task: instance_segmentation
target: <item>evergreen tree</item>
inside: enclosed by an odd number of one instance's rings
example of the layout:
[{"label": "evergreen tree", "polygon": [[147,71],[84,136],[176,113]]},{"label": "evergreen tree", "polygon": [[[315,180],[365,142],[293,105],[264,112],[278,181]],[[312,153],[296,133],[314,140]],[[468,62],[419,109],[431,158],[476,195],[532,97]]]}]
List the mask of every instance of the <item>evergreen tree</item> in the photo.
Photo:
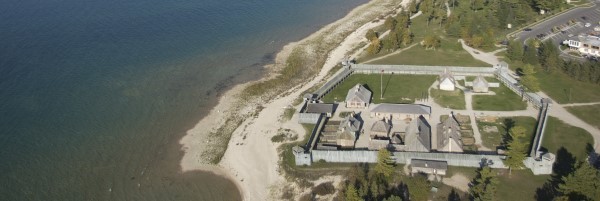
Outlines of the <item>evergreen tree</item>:
[{"label": "evergreen tree", "polygon": [[408,44],[412,43],[413,37],[413,35],[409,29],[404,29],[404,31],[402,33],[401,39],[401,43],[403,46],[407,46]]},{"label": "evergreen tree", "polygon": [[380,52],[381,48],[382,48],[382,44],[380,40],[378,38],[374,38],[371,42],[371,44],[367,47],[367,51],[369,55],[374,55]]},{"label": "evergreen tree", "polygon": [[346,201],[362,201],[362,199],[360,198],[356,189],[353,184],[349,184],[346,189],[345,198]]},{"label": "evergreen tree", "polygon": [[600,175],[599,171],[587,163],[583,162],[580,162],[574,172],[562,178],[563,183],[559,185],[559,191],[570,198],[570,200],[600,200]]},{"label": "evergreen tree", "polygon": [[410,22],[410,18],[408,14],[403,10],[396,16],[396,30],[399,31],[405,29],[403,28],[407,28]]},{"label": "evergreen tree", "polygon": [[441,40],[439,37],[440,36],[433,35],[429,35],[431,36],[426,36],[423,41],[423,46],[427,49],[431,48],[435,50],[435,48],[440,46]]},{"label": "evergreen tree", "polygon": [[417,11],[417,4],[416,0],[410,0],[410,1],[407,7],[408,7],[408,11],[412,14],[416,13]]},{"label": "evergreen tree", "polygon": [[391,30],[389,31],[395,30],[396,23],[397,23],[396,19],[395,19],[390,16],[385,20],[384,24],[387,30]]},{"label": "evergreen tree", "polygon": [[523,161],[526,157],[526,149],[527,149],[526,145],[523,141],[525,136],[526,129],[520,126],[516,126],[511,128],[509,132],[510,139],[507,146],[508,149],[507,154],[507,159],[504,161],[509,168],[509,174],[511,174],[513,169],[518,169],[523,168]]},{"label": "evergreen tree", "polygon": [[479,10],[483,9],[484,5],[484,0],[471,0],[472,2],[472,7],[471,7],[476,13]]},{"label": "evergreen tree", "polygon": [[559,51],[556,46],[555,46],[551,40],[547,40],[549,41],[544,42],[540,51],[540,59],[542,66],[543,69],[547,72],[549,72],[555,69],[559,69],[560,64],[561,66],[561,61],[559,55]]},{"label": "evergreen tree", "polygon": [[535,76],[531,75],[526,75],[528,76],[522,76],[520,81],[522,85],[526,87],[529,91],[536,92],[540,90],[540,85],[538,80]]},{"label": "evergreen tree", "polygon": [[378,152],[378,157],[376,166],[374,168],[374,172],[378,175],[384,176],[382,177],[386,179],[386,180],[391,178],[392,174],[394,173],[394,169],[393,165],[394,163],[392,159],[391,158],[391,153],[386,149],[380,149]]},{"label": "evergreen tree", "polygon": [[523,54],[524,48],[523,50],[523,45],[522,41],[518,40],[514,40],[510,42],[509,41],[509,45],[507,49],[507,54],[508,58],[512,61],[521,61],[523,58]]},{"label": "evergreen tree", "polygon": [[473,186],[470,189],[470,194],[473,200],[478,201],[490,201],[495,199],[496,190],[498,181],[496,177],[496,173],[488,166],[485,166],[478,170],[477,177],[471,182]]},{"label": "evergreen tree", "polygon": [[391,195],[391,196],[385,199],[382,200],[384,201],[402,201],[401,197],[395,195]]},{"label": "evergreen tree", "polygon": [[420,175],[416,175],[406,181],[409,193],[409,200],[427,200],[427,199],[431,186],[429,182],[424,176]]},{"label": "evergreen tree", "polygon": [[535,46],[535,42],[534,44],[533,40],[529,40],[526,48],[525,49],[523,57],[523,62],[527,64],[536,65],[540,64],[538,62],[537,49]]},{"label": "evergreen tree", "polygon": [[373,41],[373,40],[378,38],[378,34],[372,29],[369,29],[366,34],[365,37],[367,40],[372,41]]},{"label": "evergreen tree", "polygon": [[444,8],[440,8],[436,9],[435,13],[435,17],[438,21],[439,19],[439,26],[440,28],[442,24],[447,18],[447,10]]}]

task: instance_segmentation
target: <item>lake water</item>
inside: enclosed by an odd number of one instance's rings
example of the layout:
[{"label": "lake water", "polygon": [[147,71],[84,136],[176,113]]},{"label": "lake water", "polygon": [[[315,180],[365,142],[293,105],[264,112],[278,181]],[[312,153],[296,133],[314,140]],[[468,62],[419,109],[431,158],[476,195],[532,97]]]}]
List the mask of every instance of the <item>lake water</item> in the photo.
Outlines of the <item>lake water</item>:
[{"label": "lake water", "polygon": [[0,10],[0,200],[240,200],[240,194],[232,182],[207,172],[180,172],[179,162],[182,155],[178,141],[215,104],[218,93],[230,85],[255,79],[261,75],[261,66],[272,61],[275,53],[285,44],[303,38],[321,27],[342,17],[350,10],[368,0],[188,0],[4,0]]}]

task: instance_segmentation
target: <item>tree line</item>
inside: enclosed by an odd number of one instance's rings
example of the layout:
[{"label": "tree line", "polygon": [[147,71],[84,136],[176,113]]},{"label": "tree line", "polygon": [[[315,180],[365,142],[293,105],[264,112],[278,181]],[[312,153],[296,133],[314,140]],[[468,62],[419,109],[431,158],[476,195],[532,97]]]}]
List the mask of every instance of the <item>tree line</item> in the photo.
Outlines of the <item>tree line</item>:
[{"label": "tree line", "polygon": [[527,41],[527,45],[524,46],[522,41],[516,40],[510,42],[507,48],[507,58],[513,61],[522,62],[527,65],[528,64],[532,66],[540,72],[547,73],[562,73],[578,81],[600,85],[600,62],[587,60],[583,62],[569,60],[565,61],[560,58],[560,51],[557,46],[549,40],[543,43],[535,39],[531,39]]},{"label": "tree line", "polygon": [[385,31],[389,31],[388,36],[382,39],[380,38],[380,34],[371,29],[366,33],[365,37],[369,40],[370,44],[367,48],[367,54],[372,55],[379,53],[382,49],[390,52],[395,50],[401,47],[404,47],[412,43],[413,38],[413,34],[410,30],[410,18],[411,12],[407,12],[404,8],[403,10],[393,17],[391,16],[387,17],[384,22]]},{"label": "tree line", "polygon": [[[539,15],[540,10],[549,11],[560,10],[566,7],[565,1],[557,0],[474,0],[462,1],[450,0],[450,5],[453,9],[451,14],[446,21],[445,26],[446,33],[450,36],[459,37],[465,40],[471,46],[475,48],[486,48],[493,47],[498,33],[509,29],[508,24],[512,27],[517,27],[529,23]],[[436,0],[440,2],[445,0]]]}]

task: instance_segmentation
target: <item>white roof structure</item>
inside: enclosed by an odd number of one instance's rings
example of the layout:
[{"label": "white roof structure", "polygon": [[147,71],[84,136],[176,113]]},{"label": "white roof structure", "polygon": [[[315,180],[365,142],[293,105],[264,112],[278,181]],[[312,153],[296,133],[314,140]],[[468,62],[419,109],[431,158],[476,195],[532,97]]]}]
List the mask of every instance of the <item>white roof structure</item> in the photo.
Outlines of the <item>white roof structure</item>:
[{"label": "white roof structure", "polygon": [[367,89],[362,85],[361,84],[357,84],[348,91],[345,101],[347,102],[352,101],[358,101],[368,103],[370,103],[371,95],[372,97],[372,92]]}]

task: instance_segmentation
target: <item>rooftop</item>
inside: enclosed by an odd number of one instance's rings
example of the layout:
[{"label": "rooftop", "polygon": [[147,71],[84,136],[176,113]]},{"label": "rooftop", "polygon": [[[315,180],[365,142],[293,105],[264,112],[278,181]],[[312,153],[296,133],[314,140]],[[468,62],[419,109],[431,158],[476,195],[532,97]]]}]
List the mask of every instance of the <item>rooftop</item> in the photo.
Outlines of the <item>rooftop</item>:
[{"label": "rooftop", "polygon": [[429,106],[414,104],[387,104],[383,103],[385,104],[380,104],[374,107],[371,111],[371,112],[382,113],[397,113],[412,114],[416,114],[427,115],[431,114],[431,109]]},{"label": "rooftop", "polygon": [[357,84],[349,90],[345,100],[347,102],[353,99],[358,98],[360,101],[364,102],[369,103],[372,95],[372,92],[366,88],[361,84]]},{"label": "rooftop", "polygon": [[442,169],[447,170],[447,168],[448,166],[446,161],[425,160],[422,159],[411,159],[411,167],[430,168],[438,169]]},{"label": "rooftop", "polygon": [[334,109],[334,104],[313,103],[312,103],[308,103],[305,113],[333,113]]}]

